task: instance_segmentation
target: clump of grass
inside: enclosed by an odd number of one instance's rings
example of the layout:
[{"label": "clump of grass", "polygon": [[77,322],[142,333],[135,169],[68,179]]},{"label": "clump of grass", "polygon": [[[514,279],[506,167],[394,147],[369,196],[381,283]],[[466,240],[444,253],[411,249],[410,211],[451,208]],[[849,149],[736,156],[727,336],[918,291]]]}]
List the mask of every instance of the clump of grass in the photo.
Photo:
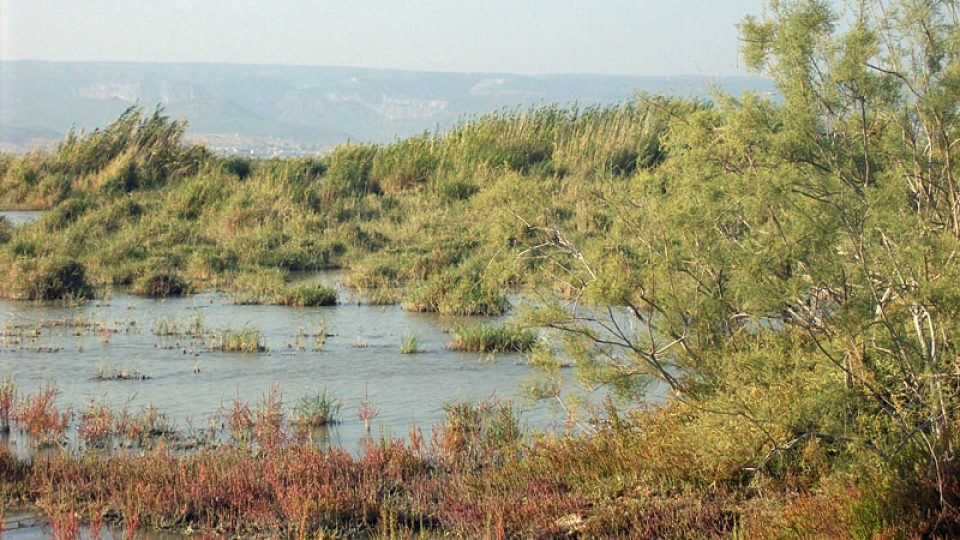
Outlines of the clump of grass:
[{"label": "clump of grass", "polygon": [[314,350],[319,351],[323,349],[326,343],[326,338],[328,337],[326,329],[326,321],[322,320],[317,326],[314,332]]},{"label": "clump of grass", "polygon": [[397,290],[389,288],[377,288],[371,290],[368,296],[368,301],[370,305],[379,306],[383,306],[394,305],[398,303],[400,299],[400,295]]},{"label": "clump of grass", "polygon": [[279,305],[298,307],[323,306],[332,306],[337,304],[337,293],[333,288],[320,284],[315,285],[308,285],[289,287],[283,290],[277,297],[275,302]]},{"label": "clump of grass", "polygon": [[122,433],[128,440],[133,441],[145,448],[158,441],[171,440],[176,437],[177,431],[168,415],[164,412],[159,410],[155,404],[150,404],[138,414],[131,416],[121,413],[123,417],[117,419],[115,427],[117,433]]},{"label": "clump of grass", "polygon": [[488,401],[477,403],[455,401],[444,406],[444,421],[437,430],[437,442],[440,453],[449,456],[467,456],[475,459],[492,456],[514,446],[522,437],[519,415],[510,402]]},{"label": "clump of grass", "polygon": [[508,309],[509,303],[502,290],[484,282],[479,274],[471,272],[464,273],[448,270],[424,283],[418,288],[408,293],[402,305],[405,310],[416,312],[434,312],[450,315],[501,315]]},{"label": "clump of grass", "polygon": [[7,373],[0,384],[0,431],[5,433],[10,431],[11,422],[16,414],[16,408],[18,392],[16,381]]},{"label": "clump of grass", "polygon": [[145,380],[150,378],[139,370],[122,368],[106,363],[101,363],[98,367],[94,377],[97,380]]},{"label": "clump of grass", "polygon": [[448,346],[453,350],[469,352],[525,352],[532,348],[536,340],[534,333],[526,329],[521,329],[505,325],[478,324],[466,326],[458,326],[454,338]]},{"label": "clump of grass", "polygon": [[207,329],[204,323],[202,314],[198,311],[190,316],[183,330],[183,335],[190,337],[198,338],[202,337],[207,333]]},{"label": "clump of grass", "polygon": [[175,274],[163,272],[154,272],[140,278],[134,285],[133,290],[136,294],[148,297],[172,297],[181,296],[189,293],[192,289],[190,285],[183,279]]},{"label": "clump of grass", "polygon": [[283,289],[286,272],[277,268],[261,268],[254,271],[245,271],[235,274],[231,279],[233,291],[231,296],[234,302],[239,305],[268,303],[278,297]]},{"label": "clump of grass", "polygon": [[400,354],[413,354],[419,352],[420,342],[419,336],[415,333],[408,333],[403,336],[400,345]]},{"label": "clump of grass", "polygon": [[333,396],[324,389],[317,393],[301,397],[294,408],[294,422],[299,426],[307,428],[315,428],[325,425],[339,423],[339,416],[342,404],[340,398]]},{"label": "clump of grass", "polygon": [[181,330],[177,322],[171,319],[164,318],[156,321],[156,325],[154,329],[154,335],[161,337],[181,336]]},{"label": "clump of grass", "polygon": [[214,351],[229,352],[259,353],[267,351],[261,332],[254,329],[243,329],[239,330],[227,329],[213,336],[209,349]]}]

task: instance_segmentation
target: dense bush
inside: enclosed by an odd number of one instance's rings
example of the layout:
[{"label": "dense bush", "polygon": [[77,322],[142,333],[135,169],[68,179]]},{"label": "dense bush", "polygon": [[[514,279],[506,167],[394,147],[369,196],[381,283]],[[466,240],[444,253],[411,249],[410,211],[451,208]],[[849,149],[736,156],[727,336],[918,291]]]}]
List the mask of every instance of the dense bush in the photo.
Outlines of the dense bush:
[{"label": "dense bush", "polygon": [[88,283],[84,266],[77,261],[56,257],[20,258],[9,271],[7,278],[6,295],[12,298],[24,300],[56,300],[89,298],[92,294],[92,289]]},{"label": "dense bush", "polygon": [[191,291],[191,287],[187,282],[177,275],[158,271],[154,271],[138,279],[134,285],[133,291],[137,294],[148,297],[174,297],[186,294]]}]

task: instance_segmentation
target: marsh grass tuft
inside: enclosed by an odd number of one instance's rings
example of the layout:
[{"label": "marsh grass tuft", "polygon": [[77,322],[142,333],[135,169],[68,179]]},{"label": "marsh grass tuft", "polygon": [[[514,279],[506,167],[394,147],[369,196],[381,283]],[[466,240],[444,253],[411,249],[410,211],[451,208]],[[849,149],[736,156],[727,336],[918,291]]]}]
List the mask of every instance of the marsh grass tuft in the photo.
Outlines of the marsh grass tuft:
[{"label": "marsh grass tuft", "polygon": [[302,427],[313,428],[340,422],[339,416],[342,404],[341,399],[330,394],[325,387],[322,391],[301,397],[297,402],[294,411],[294,423]]},{"label": "marsh grass tuft", "polygon": [[453,350],[469,352],[524,352],[530,350],[536,342],[536,336],[530,330],[517,328],[505,325],[481,324],[457,327],[454,338],[448,345]]},{"label": "marsh grass tuft", "polygon": [[110,380],[148,380],[150,377],[136,369],[120,368],[114,365],[106,363],[101,363],[98,367],[94,376],[95,379],[103,381]]},{"label": "marsh grass tuft", "polygon": [[313,338],[314,336],[314,351],[319,351],[323,349],[326,343],[326,340],[328,336],[327,331],[327,326],[325,318],[317,326],[314,331]]},{"label": "marsh grass tuft", "polygon": [[275,304],[296,307],[331,306],[337,305],[337,293],[335,289],[321,284],[315,285],[305,285],[289,287],[280,292],[275,300]]},{"label": "marsh grass tuft", "polygon": [[212,351],[229,352],[258,353],[267,352],[267,347],[259,330],[251,329],[242,329],[238,330],[226,329],[212,336],[209,347]]},{"label": "marsh grass tuft", "polygon": [[420,351],[420,339],[418,334],[414,333],[408,333],[402,337],[399,350],[401,354],[413,354]]},{"label": "marsh grass tuft", "polygon": [[0,432],[6,433],[10,431],[11,423],[16,413],[16,409],[18,400],[18,388],[16,383],[11,375],[5,374],[0,382]]}]

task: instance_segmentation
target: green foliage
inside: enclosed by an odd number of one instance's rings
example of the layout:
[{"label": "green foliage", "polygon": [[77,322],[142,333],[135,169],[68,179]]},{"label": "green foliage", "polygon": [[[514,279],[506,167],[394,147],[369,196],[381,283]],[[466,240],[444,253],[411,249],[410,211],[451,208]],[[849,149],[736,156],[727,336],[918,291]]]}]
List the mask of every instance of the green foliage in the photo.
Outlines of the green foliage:
[{"label": "green foliage", "polygon": [[243,180],[247,179],[250,175],[253,169],[253,162],[249,159],[238,157],[231,157],[223,161],[223,168],[231,174],[235,175],[238,179]]},{"label": "green foliage", "polygon": [[491,459],[494,455],[508,452],[519,444],[522,438],[519,415],[511,403],[494,401],[475,403],[458,401],[444,405],[445,417],[438,434],[440,450],[449,458],[475,460]]},{"label": "green foliage", "polygon": [[381,187],[371,176],[374,160],[378,152],[377,147],[368,145],[346,145],[337,147],[329,157],[329,168],[325,177],[326,182],[335,195],[345,195],[360,196],[381,191]]},{"label": "green foliage", "polygon": [[0,217],[0,244],[4,244],[9,243],[13,235],[14,229],[13,224],[8,220],[4,217]]}]

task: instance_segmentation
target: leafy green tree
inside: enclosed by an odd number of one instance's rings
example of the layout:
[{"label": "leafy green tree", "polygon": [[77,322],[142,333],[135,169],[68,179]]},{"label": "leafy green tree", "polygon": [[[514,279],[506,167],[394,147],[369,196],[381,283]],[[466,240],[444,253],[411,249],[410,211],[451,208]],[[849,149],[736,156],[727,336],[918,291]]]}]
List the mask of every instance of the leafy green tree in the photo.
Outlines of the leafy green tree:
[{"label": "leafy green tree", "polygon": [[782,99],[717,96],[710,105],[669,105],[670,126],[660,139],[666,159],[602,201],[618,222],[605,238],[577,241],[558,224],[530,226],[535,238],[529,252],[564,270],[572,294],[535,314],[538,322],[557,330],[588,385],[642,400],[652,382],[702,416],[736,418],[750,471],[770,471],[813,441],[831,448],[832,456],[861,456],[884,471],[897,471],[916,486],[934,485],[930,506],[947,509],[958,503],[948,494],[956,435],[958,351],[954,342],[960,321],[957,254],[960,247],[957,153],[960,149],[960,3],[946,0],[859,1],[836,12],[830,2],[814,0],[773,1],[762,18],[748,17],[741,26],[747,65],[776,79]]}]

